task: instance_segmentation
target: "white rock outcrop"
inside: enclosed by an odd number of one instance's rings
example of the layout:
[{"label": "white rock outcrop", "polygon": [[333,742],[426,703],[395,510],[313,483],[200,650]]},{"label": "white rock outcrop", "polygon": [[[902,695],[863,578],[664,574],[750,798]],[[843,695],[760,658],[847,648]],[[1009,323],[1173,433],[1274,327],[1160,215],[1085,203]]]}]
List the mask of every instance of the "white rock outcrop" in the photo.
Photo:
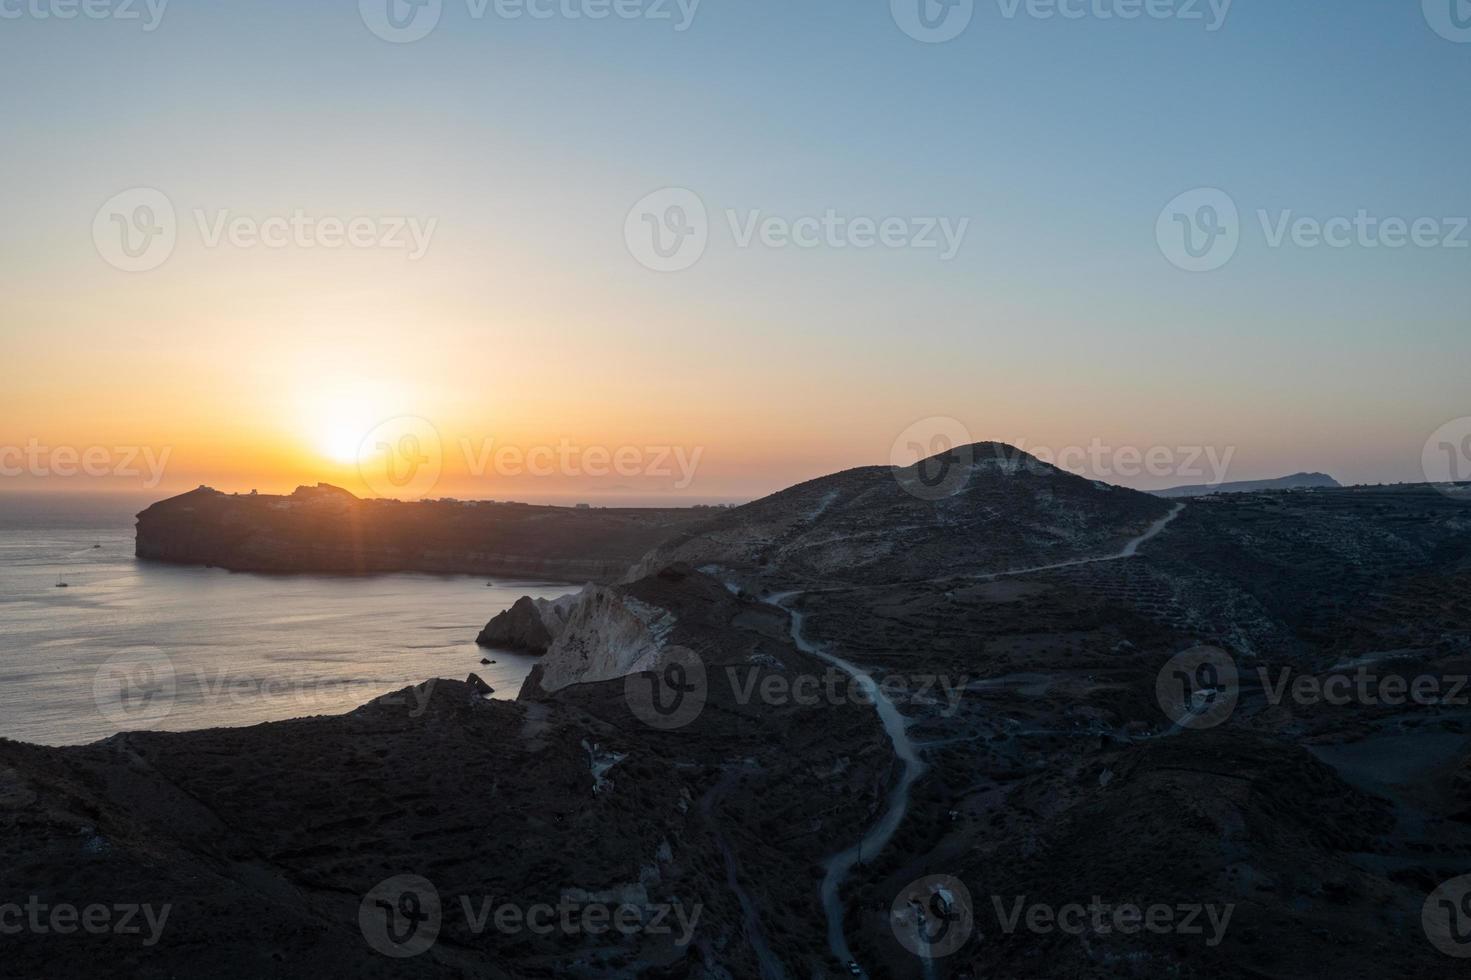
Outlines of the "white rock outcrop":
[{"label": "white rock outcrop", "polygon": [[677,618],[667,610],[635,599],[616,587],[589,586],[575,597],[551,646],[528,680],[526,690],[550,693],[570,685],[615,679],[657,667]]}]

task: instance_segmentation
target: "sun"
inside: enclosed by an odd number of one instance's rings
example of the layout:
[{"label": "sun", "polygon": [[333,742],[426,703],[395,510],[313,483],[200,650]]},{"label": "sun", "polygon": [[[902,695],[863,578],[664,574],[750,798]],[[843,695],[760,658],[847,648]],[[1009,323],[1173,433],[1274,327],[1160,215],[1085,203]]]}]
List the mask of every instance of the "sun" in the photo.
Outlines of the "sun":
[{"label": "sun", "polygon": [[359,466],[377,451],[369,442],[386,419],[394,416],[399,391],[394,385],[374,379],[319,378],[295,399],[293,422],[300,450],[320,464],[341,467]]},{"label": "sun", "polygon": [[306,425],[307,440],[315,454],[327,461],[341,465],[353,465],[360,462],[363,443],[376,424],[372,406],[359,398],[335,397],[321,399],[302,415]]},{"label": "sun", "polygon": [[327,422],[322,425],[316,435],[315,442],[317,451],[328,460],[339,464],[350,465],[359,462],[362,441],[367,433],[366,429],[340,422]]}]

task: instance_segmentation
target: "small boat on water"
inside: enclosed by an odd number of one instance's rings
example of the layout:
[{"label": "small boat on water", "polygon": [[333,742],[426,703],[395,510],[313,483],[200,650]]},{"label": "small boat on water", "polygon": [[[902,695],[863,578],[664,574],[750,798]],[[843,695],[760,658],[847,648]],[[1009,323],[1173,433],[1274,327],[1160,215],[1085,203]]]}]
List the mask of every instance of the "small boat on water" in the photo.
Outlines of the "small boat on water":
[{"label": "small boat on water", "polygon": [[60,577],[59,577],[55,587],[58,588],[69,588],[69,584]]}]

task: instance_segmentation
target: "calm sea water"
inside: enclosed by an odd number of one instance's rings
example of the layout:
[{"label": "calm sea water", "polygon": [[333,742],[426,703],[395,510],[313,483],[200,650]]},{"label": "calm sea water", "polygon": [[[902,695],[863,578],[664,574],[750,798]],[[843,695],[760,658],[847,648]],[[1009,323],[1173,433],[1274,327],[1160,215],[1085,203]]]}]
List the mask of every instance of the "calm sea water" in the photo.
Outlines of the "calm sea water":
[{"label": "calm sea water", "polygon": [[[0,737],[53,745],[86,743],[126,730],[180,730],[241,726],[296,717],[344,713],[375,697],[438,677],[461,680],[474,671],[496,689],[496,697],[514,698],[535,658],[477,648],[473,639],[488,619],[524,595],[553,597],[572,590],[564,584],[497,581],[489,588],[485,578],[404,574],[369,577],[263,576],[141,562],[133,558],[133,516],[148,500],[94,498],[44,499],[0,494]],[[482,656],[498,661],[483,667]]]}]

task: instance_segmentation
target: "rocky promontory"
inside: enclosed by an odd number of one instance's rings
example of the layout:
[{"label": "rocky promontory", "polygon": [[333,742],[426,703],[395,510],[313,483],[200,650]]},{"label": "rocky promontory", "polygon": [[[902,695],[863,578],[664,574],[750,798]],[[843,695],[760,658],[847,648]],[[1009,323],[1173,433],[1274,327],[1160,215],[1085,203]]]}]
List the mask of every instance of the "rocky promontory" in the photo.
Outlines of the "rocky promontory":
[{"label": "rocky promontory", "polygon": [[551,600],[522,597],[509,609],[495,616],[477,637],[477,644],[490,648],[518,650],[533,653],[545,653],[562,630],[578,597],[574,594]]},{"label": "rocky promontory", "polygon": [[1341,489],[1341,484],[1328,474],[1304,472],[1276,479],[1245,481],[1204,485],[1186,485],[1153,491],[1154,495],[1169,498],[1184,498],[1233,493],[1255,493],[1267,491],[1317,489]]},{"label": "rocky promontory", "polygon": [[414,502],[360,499],[339,487],[299,487],[292,495],[228,494],[206,487],[156,503],[137,516],[136,553],[138,558],[251,572],[361,574],[411,571],[446,574],[469,574],[583,583],[615,581],[652,548],[707,516],[693,509],[575,508],[449,499]]}]

